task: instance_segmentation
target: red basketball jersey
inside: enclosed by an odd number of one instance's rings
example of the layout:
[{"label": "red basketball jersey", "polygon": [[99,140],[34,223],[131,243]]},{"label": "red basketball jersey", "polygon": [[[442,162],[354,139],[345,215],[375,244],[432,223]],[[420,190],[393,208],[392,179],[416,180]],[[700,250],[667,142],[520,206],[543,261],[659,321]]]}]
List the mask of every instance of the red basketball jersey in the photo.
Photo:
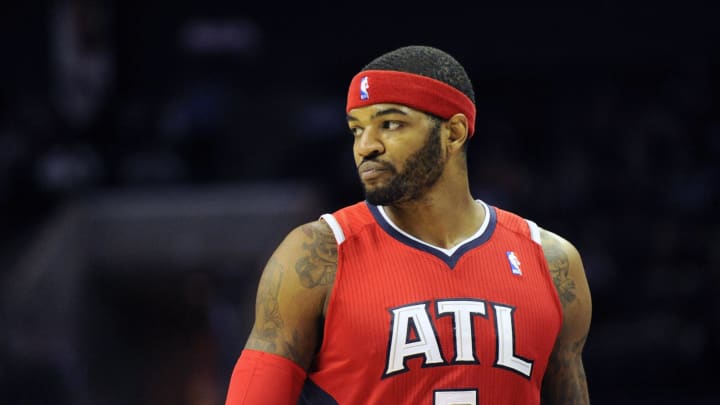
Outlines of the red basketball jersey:
[{"label": "red basketball jersey", "polygon": [[431,405],[472,404],[539,404],[542,379],[562,321],[561,306],[541,248],[538,227],[532,222],[481,202],[487,212],[485,222],[475,235],[452,249],[438,248],[411,236],[394,225],[381,207],[362,202],[323,217],[333,230],[339,245],[337,272],[325,319],[323,342],[307,380],[300,403],[315,404],[423,404]]}]

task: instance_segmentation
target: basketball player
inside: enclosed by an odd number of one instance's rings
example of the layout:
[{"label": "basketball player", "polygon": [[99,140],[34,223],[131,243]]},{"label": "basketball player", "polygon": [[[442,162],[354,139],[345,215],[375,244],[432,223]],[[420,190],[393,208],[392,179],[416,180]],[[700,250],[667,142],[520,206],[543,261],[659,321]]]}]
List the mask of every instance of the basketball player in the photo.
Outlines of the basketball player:
[{"label": "basketball player", "polygon": [[354,140],[353,153],[366,199],[290,231],[268,261],[258,286],[254,326],[232,374],[226,404],[541,404],[589,404],[588,392],[581,354],[591,320],[591,297],[579,254],[570,242],[530,221],[477,199],[470,194],[466,158],[467,141],[474,135],[476,109],[471,82],[461,64],[448,54],[433,47],[411,46],[394,50],[375,59],[352,79],[347,98],[347,121]]}]

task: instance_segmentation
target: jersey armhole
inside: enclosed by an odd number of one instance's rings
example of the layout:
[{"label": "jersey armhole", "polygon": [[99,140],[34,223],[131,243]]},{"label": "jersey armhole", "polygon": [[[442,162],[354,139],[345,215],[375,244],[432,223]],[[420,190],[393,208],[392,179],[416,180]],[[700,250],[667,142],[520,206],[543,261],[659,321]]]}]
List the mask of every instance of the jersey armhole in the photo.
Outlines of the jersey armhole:
[{"label": "jersey armhole", "polygon": [[[564,321],[564,312],[557,288],[550,272],[548,266],[541,240],[540,229],[536,223],[530,220],[525,219],[528,224],[531,239],[539,246],[539,253],[542,259],[542,268],[545,269],[545,279],[554,298],[555,305],[561,321],[560,328],[562,328],[562,324]],[[560,329],[558,329],[557,334],[560,334]]]},{"label": "jersey armhole", "polygon": [[540,234],[540,230],[538,226],[535,222],[526,219],[529,228],[530,234],[531,239],[536,243],[541,246],[542,246]]},{"label": "jersey armhole", "polygon": [[344,232],[342,228],[336,218],[331,214],[323,214],[320,218],[324,220],[328,225],[331,229],[333,233],[338,245],[340,245],[345,241],[345,237]]}]

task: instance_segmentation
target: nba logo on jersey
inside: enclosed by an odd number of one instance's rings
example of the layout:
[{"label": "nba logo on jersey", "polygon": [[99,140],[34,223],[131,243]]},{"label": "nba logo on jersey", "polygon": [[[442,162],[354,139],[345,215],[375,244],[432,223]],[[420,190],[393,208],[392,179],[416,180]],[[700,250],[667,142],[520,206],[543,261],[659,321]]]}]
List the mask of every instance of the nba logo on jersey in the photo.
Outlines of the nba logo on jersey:
[{"label": "nba logo on jersey", "polygon": [[510,268],[513,274],[518,275],[522,275],[521,269],[520,268],[520,264],[521,264],[519,260],[513,251],[508,251],[506,252],[510,267]]},{"label": "nba logo on jersey", "polygon": [[360,86],[360,99],[363,100],[367,100],[369,99],[369,95],[368,88],[369,88],[368,77],[366,76],[361,79]]}]

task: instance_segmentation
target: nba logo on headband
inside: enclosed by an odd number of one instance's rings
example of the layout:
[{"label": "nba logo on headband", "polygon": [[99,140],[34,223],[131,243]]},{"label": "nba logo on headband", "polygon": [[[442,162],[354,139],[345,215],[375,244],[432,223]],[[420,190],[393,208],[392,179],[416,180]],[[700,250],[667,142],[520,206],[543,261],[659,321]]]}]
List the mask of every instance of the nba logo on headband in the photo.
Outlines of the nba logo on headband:
[{"label": "nba logo on headband", "polygon": [[360,86],[360,99],[363,100],[367,100],[369,99],[369,95],[368,88],[369,88],[368,77],[366,76],[361,79]]}]

